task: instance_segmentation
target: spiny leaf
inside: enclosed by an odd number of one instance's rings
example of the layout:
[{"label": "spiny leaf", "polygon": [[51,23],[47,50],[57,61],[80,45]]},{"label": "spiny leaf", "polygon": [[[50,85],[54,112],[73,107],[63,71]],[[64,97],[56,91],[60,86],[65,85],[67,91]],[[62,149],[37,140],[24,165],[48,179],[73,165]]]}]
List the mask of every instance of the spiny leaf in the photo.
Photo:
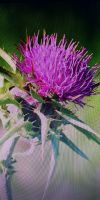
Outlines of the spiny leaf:
[{"label": "spiny leaf", "polygon": [[36,137],[38,137],[38,133],[35,131],[33,131],[33,126],[32,122],[27,122],[27,124],[25,124],[24,128],[25,128],[27,136],[27,137],[31,137],[32,139]]},{"label": "spiny leaf", "polygon": [[8,98],[2,98],[4,99],[0,99],[0,106],[2,106],[8,104],[13,104],[19,107],[20,106],[18,102],[14,99]]},{"label": "spiny leaf", "polygon": [[32,131],[27,132],[27,138],[30,139],[28,138],[34,139],[35,138],[39,138],[40,134],[36,132],[35,133],[32,129]]},{"label": "spiny leaf", "polygon": [[3,69],[0,65],[0,75],[4,77],[4,79],[5,79],[13,85],[11,86],[19,86],[17,87],[22,88],[24,84],[23,79],[23,78],[19,72],[17,70],[15,74],[13,74],[13,73],[8,71],[5,69]]},{"label": "spiny leaf", "polygon": [[0,139],[0,145],[3,145],[5,142],[6,141],[10,138],[20,130],[22,129],[20,128],[23,128],[25,124],[26,123],[28,122],[23,122],[23,119],[21,120],[12,128],[5,133]]},{"label": "spiny leaf", "polygon": [[13,72],[11,73],[15,73],[16,69],[16,66],[12,59],[4,50],[0,48],[0,56],[8,63],[10,67],[6,67],[6,70],[10,71],[9,70]]},{"label": "spiny leaf", "polygon": [[31,122],[32,126],[32,131],[37,132],[39,132],[40,134],[41,121],[38,115],[36,115],[38,114],[34,112],[35,106],[33,105],[31,105],[26,101],[22,98],[20,97],[16,97],[16,100],[20,103],[22,112],[24,117],[24,121],[26,121]]},{"label": "spiny leaf", "polygon": [[58,102],[54,100],[52,100],[52,104],[55,108],[56,109],[62,113],[63,114],[67,116],[80,122],[84,122],[78,118],[73,112],[66,108]]},{"label": "spiny leaf", "polygon": [[77,130],[81,132],[90,139],[94,140],[96,143],[100,145],[100,136],[98,135],[97,134],[97,133],[90,131],[87,129],[80,127],[76,125],[73,125]]},{"label": "spiny leaf", "polygon": [[0,68],[2,68],[2,69],[7,71],[7,72],[15,74],[17,72],[14,72],[7,62],[5,62],[0,56]]},{"label": "spiny leaf", "polygon": [[52,146],[54,153],[55,159],[57,159],[59,154],[59,137],[57,135],[53,134],[51,134],[50,138]]},{"label": "spiny leaf", "polygon": [[[6,94],[12,86],[12,84],[6,80],[4,79],[4,83],[3,84],[2,87],[0,87],[0,96]],[[4,78],[4,77],[3,77]]]},{"label": "spiny leaf", "polygon": [[[64,114],[63,116],[69,123],[70,121],[70,124],[85,135],[90,139],[91,139],[100,145],[100,136],[92,129],[86,124],[83,123],[70,118],[65,116]],[[56,112],[61,113],[59,111]]]},{"label": "spiny leaf", "polygon": [[30,122],[27,123],[27,125],[26,123],[24,127],[27,132],[31,132],[33,127],[32,123]]},{"label": "spiny leaf", "polygon": [[44,102],[46,103],[42,103],[41,108],[41,110],[40,111],[46,116],[50,116],[48,117],[55,116],[55,110],[51,103],[49,102]]},{"label": "spiny leaf", "polygon": [[82,157],[88,160],[89,160],[86,154],[79,149],[64,133],[60,132],[62,133],[59,135],[61,135],[60,140],[61,141],[71,148],[72,150]]},{"label": "spiny leaf", "polygon": [[39,101],[40,103],[44,103],[44,101],[35,91],[31,90],[31,92],[30,92],[32,97]]},{"label": "spiny leaf", "polygon": [[23,89],[24,85],[24,83],[23,76],[18,72],[20,71],[16,71],[16,74],[14,75],[11,74],[11,76],[15,84],[15,86],[17,86],[22,89]]},{"label": "spiny leaf", "polygon": [[11,75],[12,74],[9,74],[6,70],[1,68],[1,65],[0,68],[0,75],[1,75],[8,81],[13,85],[15,85],[15,83]]}]

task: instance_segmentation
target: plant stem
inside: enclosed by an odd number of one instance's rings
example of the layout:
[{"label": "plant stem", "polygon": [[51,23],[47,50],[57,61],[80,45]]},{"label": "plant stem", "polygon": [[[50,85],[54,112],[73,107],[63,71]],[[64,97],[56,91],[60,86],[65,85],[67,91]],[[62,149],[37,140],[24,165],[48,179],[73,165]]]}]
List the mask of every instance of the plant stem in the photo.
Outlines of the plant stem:
[{"label": "plant stem", "polygon": [[1,150],[1,157],[2,157],[0,169],[0,200],[12,200],[11,182],[11,177],[12,179],[13,170],[10,176],[9,171],[9,170],[14,169],[12,165],[13,165],[12,155],[16,144],[19,138],[19,136],[15,137],[14,137],[9,140],[10,141],[5,142]]},{"label": "plant stem", "polygon": [[[12,161],[11,158],[12,160],[12,155],[16,144],[19,138],[19,136],[15,138],[14,139],[12,143],[6,160],[7,167],[11,166],[12,165]],[[5,184],[7,195],[7,200],[12,200],[13,198],[12,199],[12,194],[11,183],[12,175],[8,176],[6,175],[5,179],[6,177],[6,186]]]},{"label": "plant stem", "polygon": [[11,137],[23,127],[26,126],[24,125],[28,123],[26,122],[21,121],[17,124],[16,125],[16,126],[5,133],[4,136],[3,135],[0,139],[0,145],[4,144],[5,140],[6,141]]},{"label": "plant stem", "polygon": [[7,195],[6,189],[5,186],[6,182],[5,175],[3,172],[1,175],[0,173],[0,200],[8,200]]}]

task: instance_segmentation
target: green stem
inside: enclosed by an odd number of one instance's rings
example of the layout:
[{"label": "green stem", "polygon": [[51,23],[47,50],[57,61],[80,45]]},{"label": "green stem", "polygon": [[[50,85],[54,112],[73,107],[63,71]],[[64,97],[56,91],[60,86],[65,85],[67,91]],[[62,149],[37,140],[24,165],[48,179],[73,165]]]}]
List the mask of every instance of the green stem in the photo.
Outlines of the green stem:
[{"label": "green stem", "polygon": [[[5,185],[7,196],[7,200],[13,200],[12,194],[12,190],[11,185],[12,175],[7,175],[6,173],[5,179],[6,177]],[[14,138],[10,148],[9,151],[6,161],[6,166],[8,169],[10,165],[11,166],[12,165],[12,161],[11,158],[12,160],[12,155],[16,144],[19,138],[20,137],[15,137],[17,138]]]},{"label": "green stem", "polygon": [[24,127],[27,122],[22,121],[18,123],[18,125],[17,123],[15,127],[6,132],[3,136],[3,137],[0,138],[0,145],[1,145],[11,137],[23,127]]},{"label": "green stem", "polygon": [[13,152],[16,144],[19,138],[19,136],[13,138],[12,139],[4,144],[6,146],[2,147],[4,148],[4,155],[1,162],[2,167],[1,165],[0,180],[0,200],[12,200],[12,193],[11,184],[12,176],[14,172],[14,168],[13,165],[14,163],[12,159]]}]

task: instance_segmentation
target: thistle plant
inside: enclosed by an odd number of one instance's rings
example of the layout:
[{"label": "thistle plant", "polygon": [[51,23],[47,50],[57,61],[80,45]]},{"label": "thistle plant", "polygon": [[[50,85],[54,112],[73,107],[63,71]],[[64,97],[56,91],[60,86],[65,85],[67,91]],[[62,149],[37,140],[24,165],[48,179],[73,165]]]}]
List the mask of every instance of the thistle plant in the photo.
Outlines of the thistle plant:
[{"label": "thistle plant", "polygon": [[43,37],[39,43],[39,34],[29,37],[28,35],[26,42],[21,42],[17,48],[21,54],[20,58],[15,55],[9,56],[4,50],[0,49],[0,55],[8,65],[0,66],[1,85],[0,88],[0,117],[5,130],[5,132],[0,139],[0,145],[2,150],[3,145],[8,143],[8,149],[7,154],[1,161],[0,170],[2,175],[3,172],[5,177],[6,197],[8,200],[12,200],[11,189],[11,177],[14,172],[14,165],[13,154],[14,148],[17,142],[21,137],[25,137],[33,145],[41,145],[41,158],[43,161],[45,149],[45,143],[50,142],[51,144],[51,161],[49,174],[43,197],[44,200],[46,190],[47,190],[57,159],[59,159],[59,146],[60,142],[66,145],[77,154],[85,159],[89,160],[88,156],[68,138],[66,127],[69,124],[90,139],[100,145],[100,136],[79,118],[75,112],[68,107],[71,102],[75,106],[81,106],[83,109],[86,104],[85,97],[97,94],[100,92],[96,89],[100,87],[100,82],[95,80],[96,75],[100,68],[100,66],[95,65],[92,67],[88,66],[91,59],[92,59],[92,55],[88,55],[86,48],[78,48],[78,42],[71,41],[68,45],[65,36],[64,36],[58,44],[57,39],[57,33],[50,36],[43,32]]}]

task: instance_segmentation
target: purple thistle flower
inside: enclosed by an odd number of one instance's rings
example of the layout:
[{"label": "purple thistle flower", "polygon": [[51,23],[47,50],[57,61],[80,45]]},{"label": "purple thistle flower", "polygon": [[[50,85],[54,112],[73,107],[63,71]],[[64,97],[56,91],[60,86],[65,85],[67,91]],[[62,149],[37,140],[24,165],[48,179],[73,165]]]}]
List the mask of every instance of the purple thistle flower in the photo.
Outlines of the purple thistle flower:
[{"label": "purple thistle flower", "polygon": [[87,55],[87,52],[85,48],[77,49],[78,43],[71,41],[67,46],[66,43],[65,35],[57,45],[57,34],[54,34],[50,36],[44,33],[40,43],[39,43],[38,39],[38,35],[34,35],[32,38],[28,37],[27,38],[27,42],[25,43],[21,43],[18,48],[22,55],[23,55],[23,59],[21,62],[16,56],[15,60],[17,65],[20,70],[25,76],[27,80],[31,83],[36,85],[37,91],[41,96],[46,97],[51,95],[55,95],[57,96],[59,100],[63,101],[67,100],[69,101],[73,101],[81,105],[82,101],[85,96],[89,96],[93,94],[95,89],[100,83],[96,83],[93,79],[96,72],[99,67],[100,70],[100,66],[95,66],[91,68],[88,65],[88,64],[92,57],[91,55]]}]

